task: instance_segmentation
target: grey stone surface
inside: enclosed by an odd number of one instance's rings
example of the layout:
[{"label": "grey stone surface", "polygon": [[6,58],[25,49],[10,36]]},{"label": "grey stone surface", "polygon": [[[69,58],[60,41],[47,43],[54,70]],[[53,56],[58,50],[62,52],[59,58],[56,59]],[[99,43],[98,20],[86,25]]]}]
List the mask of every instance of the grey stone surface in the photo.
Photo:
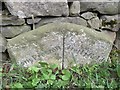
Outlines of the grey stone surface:
[{"label": "grey stone surface", "polygon": [[82,19],[84,18],[76,17],[60,17],[56,18],[46,18],[48,19],[45,18],[41,20],[37,25],[36,23],[36,27],[39,27],[46,24],[51,23],[63,22],[74,23],[80,25],[87,26],[87,24],[86,20]]},{"label": "grey stone surface", "polygon": [[106,1],[101,2],[97,1],[99,2],[86,2],[86,0],[82,0],[82,2],[80,4],[80,8],[81,12],[89,10],[90,11],[97,11],[101,13],[102,14],[116,14],[120,13],[120,8],[119,10],[120,6],[120,3],[116,2],[115,3],[114,0],[113,1],[113,2],[104,2]]},{"label": "grey stone surface", "polygon": [[120,15],[118,14],[119,15],[107,16],[109,15],[104,15],[100,18],[102,21],[102,28],[110,29],[110,30],[114,31],[118,31],[120,28]]},{"label": "grey stone surface", "polygon": [[80,2],[78,1],[73,1],[73,2],[70,7],[70,16],[79,16],[80,12]]},{"label": "grey stone surface", "polygon": [[22,33],[23,33],[27,32],[31,30],[31,27],[26,25],[22,25],[24,26],[9,26],[5,27],[7,26],[3,27],[2,26],[1,33],[2,33],[4,37],[8,38],[12,38]]},{"label": "grey stone surface", "polygon": [[4,36],[0,33],[0,52],[5,52],[6,49],[7,41],[5,38],[6,37],[2,37]]},{"label": "grey stone surface", "polygon": [[36,17],[36,18],[33,19],[35,20],[31,19],[27,19],[27,24],[34,24],[32,23],[38,24],[36,23],[40,22],[41,18]]},{"label": "grey stone surface", "polygon": [[0,26],[4,26],[17,25],[21,25],[25,24],[25,20],[24,19],[20,19],[14,16],[0,15],[0,21],[3,21],[1,22],[0,22]]},{"label": "grey stone surface", "polygon": [[2,63],[6,61],[7,59],[8,58],[6,53],[0,52],[0,62],[2,62]]},{"label": "grey stone surface", "polygon": [[2,2],[0,0],[0,16],[2,13]]},{"label": "grey stone surface", "polygon": [[6,63],[8,59],[8,55],[6,53],[0,52],[0,67],[4,66],[3,65],[3,63]]},{"label": "grey stone surface", "polygon": [[102,30],[101,32],[105,33],[106,35],[110,36],[112,41],[115,41],[116,37],[116,32],[112,32],[107,30]]},{"label": "grey stone surface", "polygon": [[81,13],[81,17],[82,17],[87,20],[89,20],[98,16],[96,15],[98,14],[90,12],[86,12],[82,14]]},{"label": "grey stone surface", "polygon": [[117,33],[116,39],[115,42],[116,47],[120,50],[120,29]]},{"label": "grey stone surface", "polygon": [[109,54],[112,48],[113,40],[109,35],[102,32],[98,32],[89,28],[85,27],[81,25],[73,24],[69,23],[65,23],[61,22],[63,23],[53,23],[42,26],[30,32],[25,33],[18,36],[8,41],[8,45],[7,46],[9,54],[12,60],[16,60],[17,63],[25,67],[31,66],[32,65],[39,61],[45,61],[48,63],[55,63],[59,65],[61,65],[63,61],[63,57],[64,59],[64,66],[67,67],[71,66],[75,64],[84,64],[88,63],[95,62],[99,63],[105,60],[107,60]]},{"label": "grey stone surface", "polygon": [[47,0],[38,0],[35,2],[28,2],[28,0],[24,0],[24,2],[20,2],[19,0],[16,0],[16,2],[10,1],[12,0],[7,0],[6,5],[12,15],[17,16],[20,18],[32,17],[31,16],[31,15],[38,16],[60,16],[64,15],[62,16],[67,16],[69,15],[69,11],[68,7],[67,0],[62,0],[62,3],[61,0],[57,0],[54,2],[53,2],[49,0],[45,1]]},{"label": "grey stone surface", "polygon": [[2,15],[8,16],[10,14],[8,10],[6,9],[2,10],[1,16]]},{"label": "grey stone surface", "polygon": [[0,12],[2,9],[2,2],[0,0]]},{"label": "grey stone surface", "polygon": [[0,15],[2,15],[2,11],[0,9]]},{"label": "grey stone surface", "polygon": [[65,43],[65,59],[66,63],[65,61],[66,64],[65,65],[69,66],[74,64],[77,65],[78,63],[81,64],[90,64],[91,62],[94,63],[99,63],[108,59],[105,57],[109,55],[108,52],[110,52],[112,48],[110,44],[105,41],[100,40],[96,38],[91,37],[90,38],[88,34],[84,33],[80,35],[74,32],[68,32],[66,37],[65,40],[66,40]]},{"label": "grey stone surface", "polygon": [[94,29],[99,29],[102,25],[102,24],[101,20],[97,17],[94,18],[90,20],[88,20],[89,27],[93,28]]}]

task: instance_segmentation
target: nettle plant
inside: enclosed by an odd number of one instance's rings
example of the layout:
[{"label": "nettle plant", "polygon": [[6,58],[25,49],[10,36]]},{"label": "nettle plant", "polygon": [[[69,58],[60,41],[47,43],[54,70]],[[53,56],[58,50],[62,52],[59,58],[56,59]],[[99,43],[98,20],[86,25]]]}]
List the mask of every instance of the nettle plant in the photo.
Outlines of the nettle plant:
[{"label": "nettle plant", "polygon": [[117,50],[116,52],[115,50],[111,52],[110,58],[112,59],[111,62],[105,62],[98,64],[89,65],[79,66],[74,66],[70,68],[62,69],[57,65],[55,64],[48,64],[44,62],[40,62],[36,65],[28,68],[24,68],[19,66],[16,64],[11,65],[9,64],[4,64],[2,69],[1,67],[0,70],[0,75],[2,78],[2,83],[1,88],[10,89],[24,88],[25,89],[29,88],[40,89],[47,88],[51,89],[56,88],[109,88],[113,89],[116,88],[120,88],[120,62],[119,60]]}]

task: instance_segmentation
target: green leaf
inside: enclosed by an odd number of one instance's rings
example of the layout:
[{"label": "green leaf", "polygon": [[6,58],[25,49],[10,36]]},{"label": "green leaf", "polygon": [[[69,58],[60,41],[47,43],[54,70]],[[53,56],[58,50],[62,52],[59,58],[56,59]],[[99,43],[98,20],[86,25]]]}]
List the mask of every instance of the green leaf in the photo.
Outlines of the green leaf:
[{"label": "green leaf", "polygon": [[40,69],[40,68],[34,66],[27,68],[32,71],[37,73]]},{"label": "green leaf", "polygon": [[45,67],[49,65],[45,62],[39,62],[42,67]]},{"label": "green leaf", "polygon": [[74,66],[70,69],[75,72],[76,72],[76,67]]},{"label": "green leaf", "polygon": [[14,88],[23,88],[23,85],[20,83],[16,83],[12,86],[14,86]]},{"label": "green leaf", "polygon": [[38,78],[34,78],[32,81],[32,85],[35,86],[39,83],[40,79]]},{"label": "green leaf", "polygon": [[61,71],[63,72],[61,73],[66,74],[70,74],[70,71],[65,69]]},{"label": "green leaf", "polygon": [[48,74],[52,74],[52,70],[51,69],[47,69],[47,71],[50,73]]},{"label": "green leaf", "polygon": [[32,88],[33,88],[32,81],[26,81],[28,82],[23,82],[24,88],[29,88],[27,87]]},{"label": "green leaf", "polygon": [[58,69],[55,73],[56,74],[60,73],[59,72]]},{"label": "green leaf", "polygon": [[54,81],[52,80],[47,80],[47,84],[52,85]]},{"label": "green leaf", "polygon": [[62,75],[59,75],[59,78],[62,78]]},{"label": "green leaf", "polygon": [[1,74],[0,72],[0,79],[3,75],[2,72]]},{"label": "green leaf", "polygon": [[36,89],[34,90],[43,90],[43,88],[47,88],[47,84],[40,83],[35,87]]},{"label": "green leaf", "polygon": [[2,68],[0,68],[0,76],[1,78],[3,74],[2,73]]},{"label": "green leaf", "polygon": [[55,80],[56,78],[56,76],[52,74],[50,77],[50,79]]},{"label": "green leaf", "polygon": [[47,74],[43,74],[44,79],[47,80],[49,79],[49,75]]},{"label": "green leaf", "polygon": [[49,74],[49,73],[46,68],[42,68],[41,71],[42,74]]},{"label": "green leaf", "polygon": [[63,75],[62,76],[62,80],[69,80],[71,76],[71,74],[69,70],[64,69],[63,71],[62,69],[62,74],[65,74]]},{"label": "green leaf", "polygon": [[62,70],[62,73],[68,77],[68,79],[71,75],[70,71],[68,70],[64,70],[66,69]]},{"label": "green leaf", "polygon": [[26,81],[27,81],[27,78],[23,77],[21,78]]},{"label": "green leaf", "polygon": [[112,79],[110,84],[110,88],[113,88],[111,89],[116,88],[117,88],[117,84],[115,80],[113,79]]},{"label": "green leaf", "polygon": [[119,78],[120,76],[120,65],[118,65],[116,69],[117,69],[117,74]]},{"label": "green leaf", "polygon": [[62,80],[66,80],[65,81],[70,79],[71,78],[66,75],[63,75],[62,78]]},{"label": "green leaf", "polygon": [[2,72],[2,68],[0,68],[0,72]]},{"label": "green leaf", "polygon": [[78,66],[75,66],[71,68],[72,71],[78,74],[81,74],[82,71],[80,70]]},{"label": "green leaf", "polygon": [[54,69],[58,68],[58,65],[54,64],[52,64],[51,63],[50,68]]},{"label": "green leaf", "polygon": [[86,88],[91,88],[91,82],[88,78],[87,80],[84,80],[84,82],[86,86]]},{"label": "green leaf", "polygon": [[53,84],[58,88],[61,88],[59,87],[65,88],[65,87],[69,82],[68,81],[58,80]]},{"label": "green leaf", "polygon": [[96,74],[96,82],[98,82],[98,74],[96,72],[95,76]]}]

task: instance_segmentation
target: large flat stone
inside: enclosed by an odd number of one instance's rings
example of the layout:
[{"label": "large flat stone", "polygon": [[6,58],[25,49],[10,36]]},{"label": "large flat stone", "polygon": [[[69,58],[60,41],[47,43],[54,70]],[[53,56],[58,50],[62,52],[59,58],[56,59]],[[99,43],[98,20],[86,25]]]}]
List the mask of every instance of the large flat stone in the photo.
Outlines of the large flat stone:
[{"label": "large flat stone", "polygon": [[4,26],[17,25],[21,25],[25,24],[25,20],[24,19],[20,19],[14,16],[0,15],[0,21],[3,21],[1,22],[0,22],[0,26]]},{"label": "large flat stone", "polygon": [[31,27],[26,25],[22,25],[24,26],[8,26],[2,27],[1,32],[2,33],[4,37],[8,38],[12,38],[22,33],[23,33],[27,32],[31,30]]},{"label": "large flat stone", "polygon": [[81,12],[88,11],[86,10],[93,11],[97,11],[101,13],[102,14],[116,14],[120,13],[120,8],[119,10],[120,6],[119,0],[101,0],[103,1],[99,0],[95,1],[97,0],[81,0],[80,7]]},{"label": "large flat stone", "polygon": [[49,63],[55,63],[59,65],[62,65],[63,60],[64,62],[64,66],[66,67],[71,66],[75,64],[84,64],[94,62],[100,63],[101,62],[107,60],[107,59],[112,48],[113,42],[113,40],[109,35],[102,32],[98,32],[89,28],[80,25],[68,23],[52,23],[40,27],[34,30],[20,35],[8,41],[8,46],[7,44],[9,54],[12,60],[16,60],[17,63],[25,67],[31,66],[32,65],[39,61],[45,61]]},{"label": "large flat stone", "polygon": [[78,17],[60,17],[56,18],[42,18],[42,19],[37,25],[36,23],[36,27],[39,27],[46,24],[51,23],[65,22],[72,23],[80,25],[87,26],[87,21],[82,18]]},{"label": "large flat stone", "polygon": [[27,0],[22,1],[24,2],[17,0],[14,2],[14,0],[13,1],[9,0],[7,0],[6,5],[11,14],[20,17],[18,18],[22,18],[31,17],[32,15],[37,16],[67,16],[69,15],[69,11],[67,3],[67,0],[61,0],[63,1],[59,0],[53,0],[55,1],[47,0],[38,0],[35,2],[34,2],[31,0],[31,2],[27,2],[29,1]]}]

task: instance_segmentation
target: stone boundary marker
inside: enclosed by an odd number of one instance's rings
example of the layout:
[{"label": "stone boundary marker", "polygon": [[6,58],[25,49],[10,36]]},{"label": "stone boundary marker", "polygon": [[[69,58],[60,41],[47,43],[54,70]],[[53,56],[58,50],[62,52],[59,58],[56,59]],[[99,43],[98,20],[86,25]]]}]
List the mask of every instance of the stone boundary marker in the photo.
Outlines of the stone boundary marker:
[{"label": "stone boundary marker", "polygon": [[8,51],[12,60],[16,60],[16,61],[18,64],[23,66],[26,67],[30,66],[39,61],[45,61],[49,63],[55,63],[61,66],[63,63],[64,60],[64,66],[67,67],[71,66],[75,64],[84,64],[93,62],[97,62],[98,63],[103,61],[107,59],[112,48],[113,42],[113,41],[111,38],[111,37],[104,33],[95,31],[96,30],[92,29],[79,25],[69,23],[65,23],[61,22],[63,23],[53,23],[42,26],[32,31],[27,32],[16,37],[10,40],[9,40],[7,45],[8,47]]}]

